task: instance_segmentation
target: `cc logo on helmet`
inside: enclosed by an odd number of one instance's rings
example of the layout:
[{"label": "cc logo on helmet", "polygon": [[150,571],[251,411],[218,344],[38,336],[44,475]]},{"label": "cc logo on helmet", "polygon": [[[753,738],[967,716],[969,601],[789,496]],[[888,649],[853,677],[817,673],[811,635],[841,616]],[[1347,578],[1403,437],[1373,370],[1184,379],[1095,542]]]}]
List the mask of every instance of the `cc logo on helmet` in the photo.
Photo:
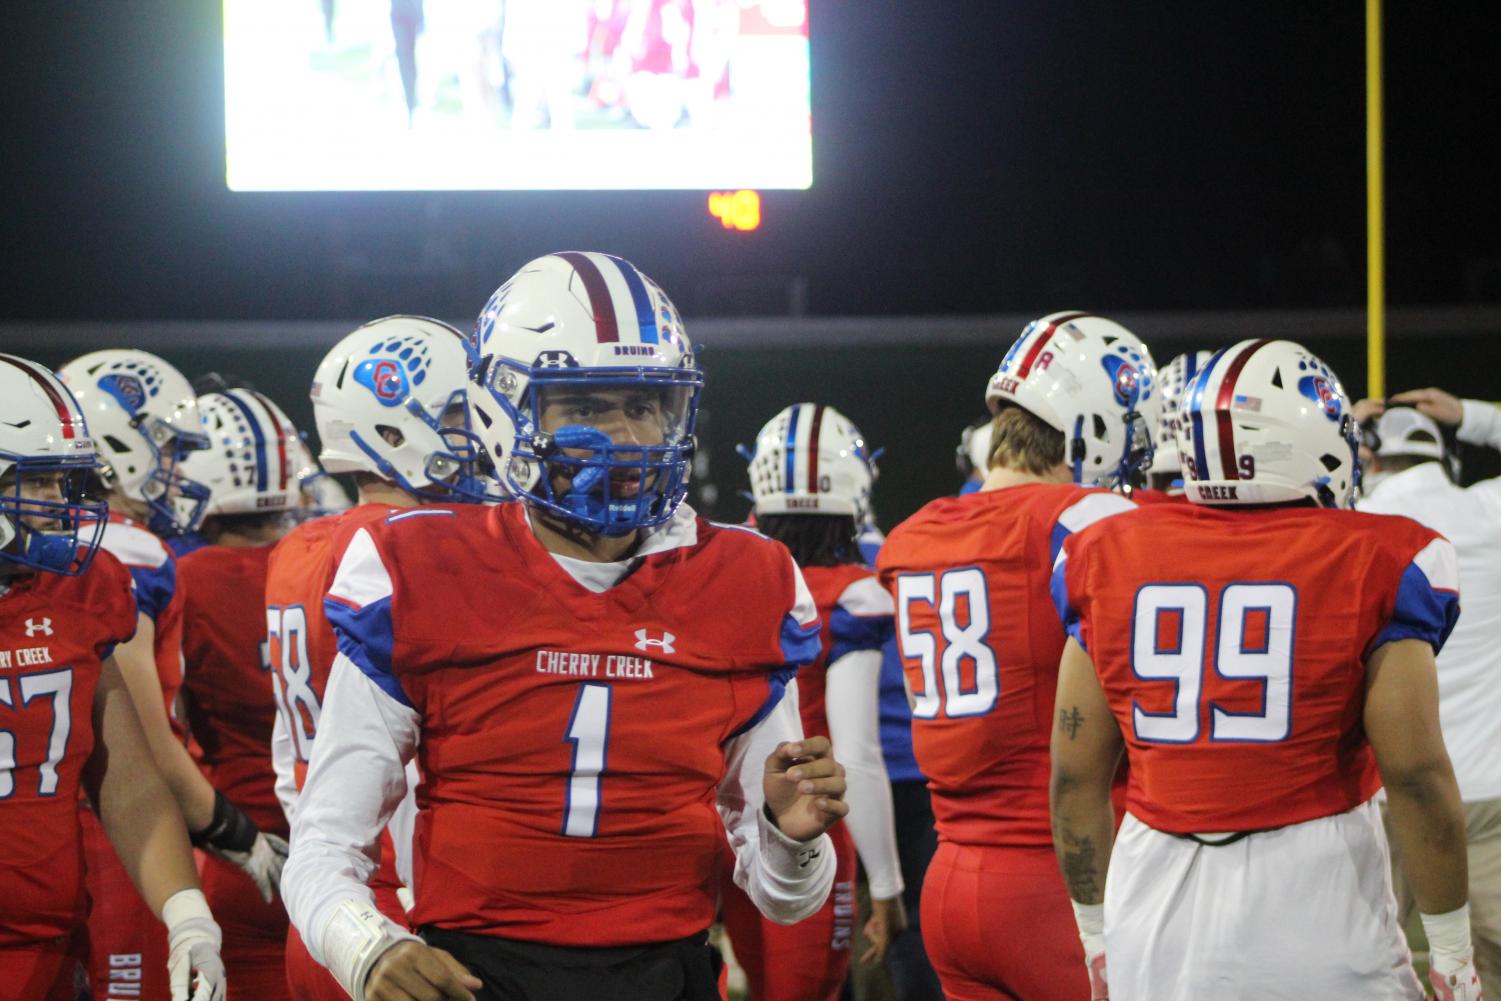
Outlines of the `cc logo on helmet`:
[{"label": "cc logo on helmet", "polygon": [[1319,405],[1329,420],[1338,421],[1342,412],[1342,400],[1339,392],[1323,376],[1303,376],[1299,382],[1299,391],[1306,397]]},{"label": "cc logo on helmet", "polygon": [[1141,378],[1136,368],[1124,359],[1114,355],[1109,355],[1102,360],[1104,367],[1113,380],[1113,394],[1118,403],[1125,407],[1133,407],[1141,394]]},{"label": "cc logo on helmet", "polygon": [[410,395],[406,369],[399,361],[388,358],[377,359],[368,359],[357,366],[354,375],[355,381],[370,390],[383,406],[397,406]]}]

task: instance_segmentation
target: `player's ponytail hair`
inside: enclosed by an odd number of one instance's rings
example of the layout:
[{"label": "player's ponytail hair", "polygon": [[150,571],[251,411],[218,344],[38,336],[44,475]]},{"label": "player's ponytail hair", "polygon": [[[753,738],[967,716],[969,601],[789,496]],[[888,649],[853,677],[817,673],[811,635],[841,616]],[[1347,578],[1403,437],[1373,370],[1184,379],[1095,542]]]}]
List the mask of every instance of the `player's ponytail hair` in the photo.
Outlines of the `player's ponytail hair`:
[{"label": "player's ponytail hair", "polygon": [[758,516],[756,530],[786,545],[798,567],[832,566],[861,563],[861,557],[857,541],[858,529],[852,516],[820,514],[788,514]]},{"label": "player's ponytail hair", "polygon": [[1018,406],[1002,404],[992,421],[992,436],[988,462],[989,468],[1002,467],[1038,476],[1044,475],[1065,461],[1065,435],[1030,412]]}]

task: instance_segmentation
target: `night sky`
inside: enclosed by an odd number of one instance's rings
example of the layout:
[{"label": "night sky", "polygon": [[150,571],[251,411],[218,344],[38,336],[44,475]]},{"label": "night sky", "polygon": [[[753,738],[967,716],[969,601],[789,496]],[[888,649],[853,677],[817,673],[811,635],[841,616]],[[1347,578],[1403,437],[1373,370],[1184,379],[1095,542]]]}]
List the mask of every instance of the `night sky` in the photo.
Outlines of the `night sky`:
[{"label": "night sky", "polygon": [[[807,310],[815,315],[1034,312],[1081,301],[1098,310],[1359,305],[1364,301],[1363,4],[1357,3],[1087,3],[1082,0],[812,0],[815,185],[809,192],[767,192],[760,232],[726,233],[706,212],[703,193],[230,194],[224,187],[220,5],[202,0],[19,0],[7,7],[3,86],[6,258],[0,319],[365,318],[394,310],[466,317],[524,259],[559,248],[603,249],[630,257],[671,291],[689,316],[778,312],[793,278],[805,281]],[[1388,13],[1389,287],[1393,304],[1501,301],[1496,135],[1501,45],[1482,4],[1390,4]]]}]

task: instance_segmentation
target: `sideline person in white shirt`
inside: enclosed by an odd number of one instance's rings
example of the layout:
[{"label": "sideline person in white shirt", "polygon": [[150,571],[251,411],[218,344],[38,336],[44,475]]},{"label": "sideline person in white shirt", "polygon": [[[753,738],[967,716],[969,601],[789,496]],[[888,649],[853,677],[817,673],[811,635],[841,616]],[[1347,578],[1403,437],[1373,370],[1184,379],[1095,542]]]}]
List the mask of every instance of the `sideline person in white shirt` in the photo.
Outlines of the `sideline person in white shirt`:
[{"label": "sideline person in white shirt", "polygon": [[[1379,401],[1361,401],[1365,412],[1382,414],[1375,428],[1380,440],[1365,469],[1365,495],[1357,506],[1364,511],[1407,516],[1445,535],[1457,550],[1462,602],[1458,623],[1437,661],[1441,727],[1457,777],[1467,821],[1472,939],[1480,981],[1494,990],[1501,984],[1501,642],[1501,477],[1462,487],[1450,479],[1440,425],[1456,426],[1459,441],[1501,450],[1501,409],[1481,401],[1459,399],[1442,390],[1429,388],[1398,394],[1384,407]],[[1404,920],[1415,905],[1399,874],[1395,882]]]}]

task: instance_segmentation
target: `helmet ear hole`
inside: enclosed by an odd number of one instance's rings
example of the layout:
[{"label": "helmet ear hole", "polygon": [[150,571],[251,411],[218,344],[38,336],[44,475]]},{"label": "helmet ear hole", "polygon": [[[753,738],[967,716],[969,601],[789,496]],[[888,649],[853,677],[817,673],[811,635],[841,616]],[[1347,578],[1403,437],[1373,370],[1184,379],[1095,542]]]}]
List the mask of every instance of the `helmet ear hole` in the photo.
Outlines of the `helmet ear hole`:
[{"label": "helmet ear hole", "polygon": [[1339,468],[1341,464],[1341,460],[1333,455],[1326,453],[1320,457],[1320,462],[1323,464],[1327,471],[1332,472]]},{"label": "helmet ear hole", "polygon": [[399,447],[405,443],[405,437],[399,429],[388,425],[376,425],[376,429],[386,443],[394,447]]},{"label": "helmet ear hole", "polygon": [[128,446],[118,438],[109,434],[105,434],[100,437],[116,454],[124,454],[129,452]]},{"label": "helmet ear hole", "polygon": [[1096,413],[1092,418],[1093,428],[1094,434],[1097,439],[1104,439],[1107,434],[1108,428],[1106,423],[1102,416]]}]

